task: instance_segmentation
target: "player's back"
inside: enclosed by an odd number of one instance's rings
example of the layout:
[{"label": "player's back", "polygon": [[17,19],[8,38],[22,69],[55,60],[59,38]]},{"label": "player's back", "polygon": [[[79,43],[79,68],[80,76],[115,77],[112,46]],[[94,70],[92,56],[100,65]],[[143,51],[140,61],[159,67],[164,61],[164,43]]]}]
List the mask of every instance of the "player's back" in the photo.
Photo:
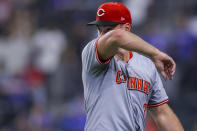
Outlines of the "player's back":
[{"label": "player's back", "polygon": [[161,102],[167,101],[167,96],[164,90],[160,79],[153,63],[147,58],[137,53],[133,52],[132,57],[127,63],[118,59],[114,57],[109,61],[102,63],[97,55],[95,45],[96,41],[94,40],[84,48],[82,55],[82,64],[83,68],[82,75],[84,87],[85,106],[87,115],[87,119],[85,129],[87,131],[120,131],[141,130],[145,130],[145,124],[146,108],[148,104],[150,106],[159,104]]}]

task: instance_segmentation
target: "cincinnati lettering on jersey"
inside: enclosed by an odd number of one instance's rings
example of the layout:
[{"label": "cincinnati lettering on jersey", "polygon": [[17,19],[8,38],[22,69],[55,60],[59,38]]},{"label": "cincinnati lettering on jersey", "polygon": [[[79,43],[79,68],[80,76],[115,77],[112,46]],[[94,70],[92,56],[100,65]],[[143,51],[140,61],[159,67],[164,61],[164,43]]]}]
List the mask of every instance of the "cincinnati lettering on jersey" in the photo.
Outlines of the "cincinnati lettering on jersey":
[{"label": "cincinnati lettering on jersey", "polygon": [[130,90],[137,90],[142,92],[148,95],[151,89],[151,87],[150,82],[148,82],[142,79],[134,77],[130,77],[128,78],[124,75],[123,74],[121,70],[119,70],[118,72],[117,70],[116,77],[116,83],[119,84],[123,83],[127,83],[127,88]]}]

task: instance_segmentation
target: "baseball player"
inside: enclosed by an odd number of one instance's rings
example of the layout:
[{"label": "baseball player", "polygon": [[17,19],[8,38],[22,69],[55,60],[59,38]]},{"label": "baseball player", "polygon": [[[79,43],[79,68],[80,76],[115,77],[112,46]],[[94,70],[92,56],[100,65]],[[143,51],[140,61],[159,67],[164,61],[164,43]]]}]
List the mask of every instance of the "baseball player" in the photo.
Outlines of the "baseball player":
[{"label": "baseball player", "polygon": [[85,108],[87,114],[87,118],[85,127],[85,131],[145,131],[145,120],[148,108],[152,117],[160,130],[173,131],[182,131],[183,127],[176,116],[167,104],[168,100],[168,96],[167,96],[161,80],[157,71],[158,70],[166,81],[168,75],[169,79],[173,79],[173,75],[175,71],[175,64],[172,58],[147,43],[139,37],[130,32],[131,28],[131,16],[127,7],[120,3],[112,2],[101,4],[97,11],[96,21],[90,22],[89,25],[96,25],[98,30],[98,37],[87,44],[82,53],[82,76],[84,88]]}]

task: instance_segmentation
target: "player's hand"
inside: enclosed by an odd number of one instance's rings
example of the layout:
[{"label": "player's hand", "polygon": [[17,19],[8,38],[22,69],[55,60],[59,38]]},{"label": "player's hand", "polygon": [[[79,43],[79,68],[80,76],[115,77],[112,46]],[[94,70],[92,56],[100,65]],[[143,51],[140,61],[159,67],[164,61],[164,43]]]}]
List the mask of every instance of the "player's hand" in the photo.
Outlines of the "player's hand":
[{"label": "player's hand", "polygon": [[157,55],[152,56],[152,59],[155,64],[157,69],[160,74],[161,72],[162,77],[166,80],[167,80],[167,75],[169,79],[172,80],[176,69],[176,65],[174,61],[171,57],[164,53],[160,51],[159,51],[155,54]]}]

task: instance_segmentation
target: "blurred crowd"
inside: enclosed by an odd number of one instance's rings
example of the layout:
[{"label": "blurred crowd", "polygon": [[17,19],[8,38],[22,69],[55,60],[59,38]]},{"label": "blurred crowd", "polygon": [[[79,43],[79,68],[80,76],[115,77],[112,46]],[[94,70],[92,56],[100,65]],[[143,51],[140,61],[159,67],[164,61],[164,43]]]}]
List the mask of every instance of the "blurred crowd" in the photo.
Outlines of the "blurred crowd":
[{"label": "blurred crowd", "polygon": [[[85,114],[83,102],[83,87],[81,77],[81,53],[83,48],[89,41],[97,36],[97,32],[95,27],[87,27],[86,23],[95,19],[96,11],[100,4],[109,0],[101,1],[103,0],[0,0],[0,130],[5,131],[63,131],[83,131],[85,120]],[[197,77],[197,3],[195,0],[190,0],[186,1],[182,0],[168,0],[164,1],[160,0],[130,0],[128,1],[114,0],[113,1],[124,3],[131,11],[133,20],[132,31],[141,37],[145,40],[173,57],[177,64],[177,70],[173,81],[164,81],[164,85],[169,96],[169,104],[180,119],[186,130],[197,131],[197,89],[196,85]],[[156,130],[153,123],[148,119],[148,127],[151,131]]]}]

